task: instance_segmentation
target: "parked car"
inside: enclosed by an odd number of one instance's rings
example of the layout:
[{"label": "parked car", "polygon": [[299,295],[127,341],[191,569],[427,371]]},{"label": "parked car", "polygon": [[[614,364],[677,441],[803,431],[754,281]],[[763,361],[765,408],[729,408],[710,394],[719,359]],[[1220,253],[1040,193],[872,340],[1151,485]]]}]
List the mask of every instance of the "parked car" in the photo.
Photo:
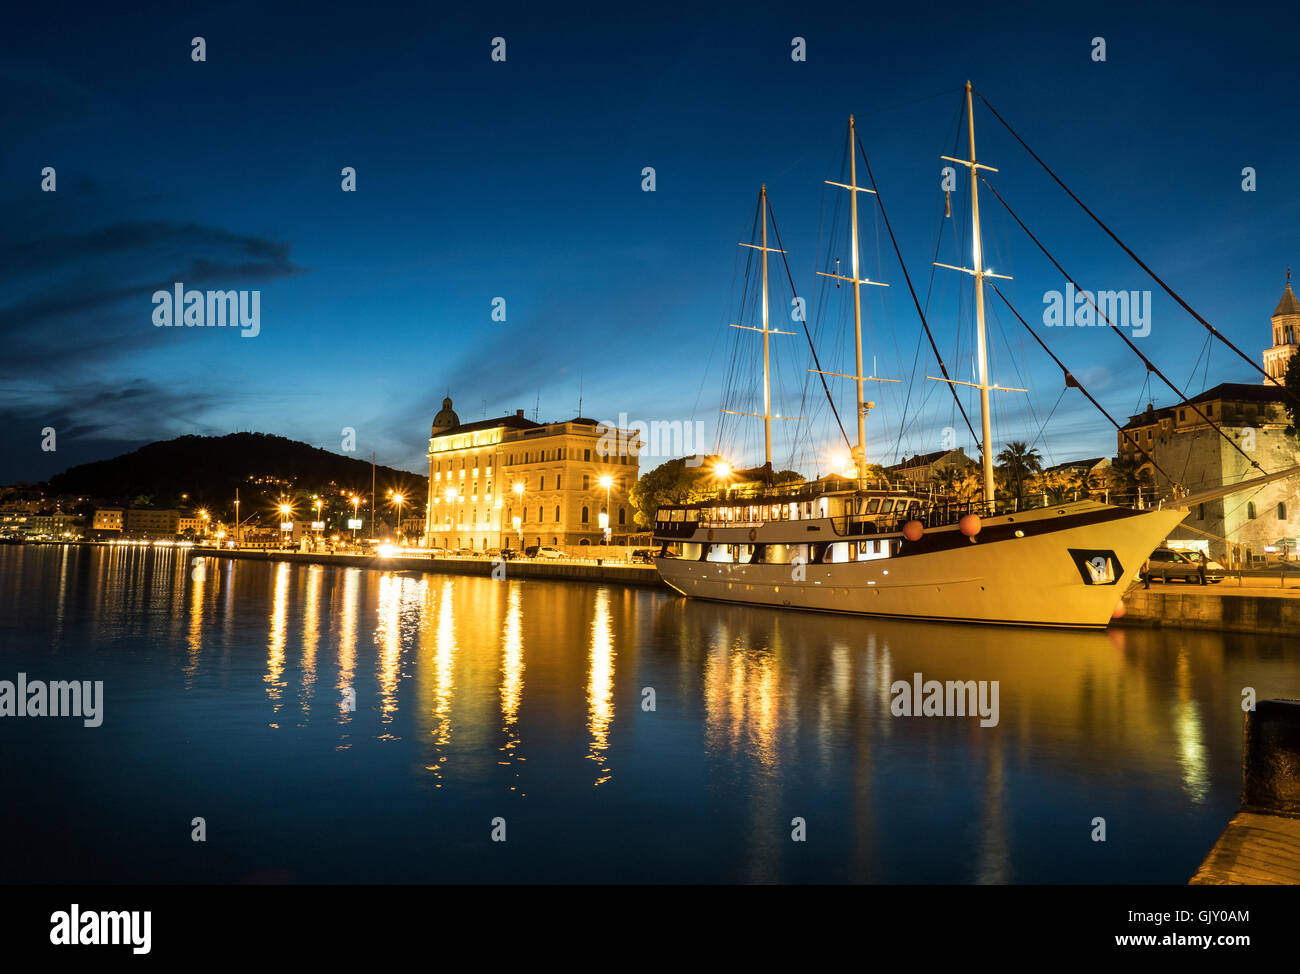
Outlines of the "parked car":
[{"label": "parked car", "polygon": [[1199,557],[1194,558],[1185,553],[1166,548],[1159,548],[1154,551],[1142,568],[1140,575],[1143,582],[1148,584],[1153,578],[1168,582],[1175,579],[1204,585],[1210,582],[1221,582],[1223,577],[1222,569],[1217,562],[1202,561]]},{"label": "parked car", "polygon": [[534,545],[524,549],[525,556],[529,558],[550,559],[558,559],[566,557],[562,551],[550,546],[544,546]]},{"label": "parked car", "polygon": [[463,558],[468,558],[477,557],[479,553],[475,549],[459,548],[450,552],[450,557]]},{"label": "parked car", "polygon": [[647,564],[654,564],[654,552],[650,549],[634,549],[631,554],[631,561]]},{"label": "parked car", "polygon": [[494,549],[489,549],[484,553],[490,558],[499,558],[503,560],[511,560],[519,557],[519,552],[517,549],[505,548],[496,548]]}]

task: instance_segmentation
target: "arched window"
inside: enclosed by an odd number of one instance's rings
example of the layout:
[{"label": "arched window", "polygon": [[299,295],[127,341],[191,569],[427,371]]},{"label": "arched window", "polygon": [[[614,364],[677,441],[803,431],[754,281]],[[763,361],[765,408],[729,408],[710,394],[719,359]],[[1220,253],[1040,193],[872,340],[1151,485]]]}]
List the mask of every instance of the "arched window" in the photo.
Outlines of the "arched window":
[{"label": "arched window", "polygon": [[620,507],[619,512],[618,523],[623,526],[626,522],[626,512],[624,508]]},{"label": "arched window", "polygon": [[555,519],[557,523],[560,521],[560,506],[556,504],[555,511]]},{"label": "arched window", "polygon": [[589,509],[586,505],[581,508],[581,523],[585,524],[589,523]]},{"label": "arched window", "polygon": [[1285,502],[1279,502],[1277,506],[1277,519],[1284,522],[1287,518],[1287,512]]},{"label": "arched window", "polygon": [[1257,515],[1256,506],[1254,502],[1248,502],[1247,509],[1247,517],[1251,520],[1255,519]]}]

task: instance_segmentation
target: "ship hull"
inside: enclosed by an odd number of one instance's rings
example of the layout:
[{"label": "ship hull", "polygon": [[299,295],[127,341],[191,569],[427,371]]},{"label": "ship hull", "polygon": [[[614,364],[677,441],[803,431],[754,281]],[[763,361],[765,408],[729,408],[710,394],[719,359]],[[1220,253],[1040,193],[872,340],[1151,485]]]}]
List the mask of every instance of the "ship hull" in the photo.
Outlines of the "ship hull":
[{"label": "ship hull", "polygon": [[[1091,502],[985,518],[973,540],[954,525],[932,530],[914,543],[892,536],[898,553],[872,560],[803,564],[750,564],[656,557],[656,564],[666,584],[688,597],[763,606],[924,620],[1068,628],[1105,628],[1113,618],[1124,593],[1137,578],[1143,562],[1187,513],[1179,510],[1139,511]],[[715,543],[774,540],[791,526],[783,522],[758,528],[697,531],[703,550]],[[1089,569],[1094,562],[1102,580]]]}]

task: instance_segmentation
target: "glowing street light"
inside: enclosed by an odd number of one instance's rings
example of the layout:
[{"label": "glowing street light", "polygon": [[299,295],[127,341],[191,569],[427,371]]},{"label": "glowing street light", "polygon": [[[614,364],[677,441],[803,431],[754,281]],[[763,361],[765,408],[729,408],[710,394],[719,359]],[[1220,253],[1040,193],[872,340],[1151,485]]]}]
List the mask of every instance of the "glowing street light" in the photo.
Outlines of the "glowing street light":
[{"label": "glowing street light", "polygon": [[613,482],[613,477],[607,474],[599,477],[598,484],[606,489],[607,495],[605,510],[602,514],[602,519],[604,523],[600,524],[603,530],[604,540],[607,545],[610,541],[611,529],[611,506],[610,493]]},{"label": "glowing street light", "polygon": [[405,498],[400,492],[392,494],[392,503],[395,505],[397,513],[397,530],[396,534],[400,544],[401,538],[401,508]]}]

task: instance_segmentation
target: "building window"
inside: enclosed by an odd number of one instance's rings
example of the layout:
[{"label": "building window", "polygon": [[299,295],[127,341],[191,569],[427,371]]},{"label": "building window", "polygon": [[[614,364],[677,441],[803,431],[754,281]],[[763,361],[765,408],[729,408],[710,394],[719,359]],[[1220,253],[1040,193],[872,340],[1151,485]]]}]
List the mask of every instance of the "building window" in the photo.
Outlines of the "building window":
[{"label": "building window", "polygon": [[626,523],[626,512],[624,508],[620,506],[619,512],[618,524],[623,525]]},{"label": "building window", "polygon": [[1203,503],[1198,505],[1197,512],[1197,520],[1201,521],[1205,521],[1205,506]]},{"label": "building window", "polygon": [[1256,506],[1254,502],[1248,502],[1247,507],[1247,516],[1249,520],[1255,519],[1257,515]]},{"label": "building window", "polygon": [[545,476],[541,474],[540,479],[540,483],[539,490],[545,491]]},{"label": "building window", "polygon": [[1277,519],[1284,522],[1287,518],[1287,512],[1285,502],[1279,502],[1277,506]]},{"label": "building window", "polygon": [[589,489],[590,485],[589,481],[590,481],[589,475],[583,475],[582,482],[582,489],[585,491]]},{"label": "building window", "polygon": [[560,521],[560,506],[556,504],[555,511],[555,519],[557,523]]},{"label": "building window", "polygon": [[581,523],[585,524],[589,524],[589,509],[586,505],[581,508]]},{"label": "building window", "polygon": [[557,490],[561,489],[562,483],[562,476],[557,473],[556,482],[556,488]]},{"label": "building window", "polygon": [[584,462],[590,462],[591,457],[591,453],[590,449],[584,449]]}]

